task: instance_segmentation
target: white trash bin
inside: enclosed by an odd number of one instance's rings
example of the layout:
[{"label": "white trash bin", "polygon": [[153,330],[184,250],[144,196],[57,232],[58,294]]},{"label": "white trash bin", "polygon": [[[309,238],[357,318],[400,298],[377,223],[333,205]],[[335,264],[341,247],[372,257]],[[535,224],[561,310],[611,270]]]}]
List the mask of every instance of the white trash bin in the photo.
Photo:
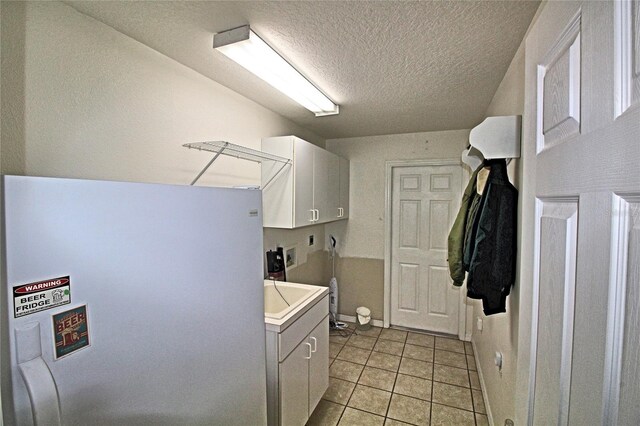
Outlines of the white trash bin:
[{"label": "white trash bin", "polygon": [[357,319],[357,328],[360,330],[367,330],[371,328],[371,323],[370,325],[371,317],[371,313],[369,308],[362,306],[356,309]]}]

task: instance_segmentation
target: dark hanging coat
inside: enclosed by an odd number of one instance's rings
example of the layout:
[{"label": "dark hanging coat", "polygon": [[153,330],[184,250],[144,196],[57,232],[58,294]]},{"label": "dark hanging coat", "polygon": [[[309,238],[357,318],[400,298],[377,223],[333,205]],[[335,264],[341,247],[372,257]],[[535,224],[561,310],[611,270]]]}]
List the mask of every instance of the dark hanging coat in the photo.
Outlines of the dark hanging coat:
[{"label": "dark hanging coat", "polygon": [[465,254],[470,253],[470,259],[467,280],[468,297],[479,299],[483,299],[483,308],[485,315],[489,315],[506,311],[505,306],[506,297],[515,281],[516,258],[517,196],[517,189],[509,182],[506,167],[505,159],[486,160],[484,166],[491,168],[483,193],[479,201],[477,213],[471,225],[474,237],[470,245],[465,247]]}]

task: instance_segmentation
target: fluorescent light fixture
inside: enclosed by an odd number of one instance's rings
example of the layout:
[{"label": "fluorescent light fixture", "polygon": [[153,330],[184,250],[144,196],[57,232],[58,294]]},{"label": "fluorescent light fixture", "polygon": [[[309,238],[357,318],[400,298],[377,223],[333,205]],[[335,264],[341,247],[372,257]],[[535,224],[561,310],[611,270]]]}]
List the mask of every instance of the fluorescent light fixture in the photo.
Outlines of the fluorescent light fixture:
[{"label": "fluorescent light fixture", "polygon": [[339,106],[334,103],[251,30],[249,25],[236,28],[215,34],[213,47],[312,112],[317,116],[334,115],[339,113]]}]

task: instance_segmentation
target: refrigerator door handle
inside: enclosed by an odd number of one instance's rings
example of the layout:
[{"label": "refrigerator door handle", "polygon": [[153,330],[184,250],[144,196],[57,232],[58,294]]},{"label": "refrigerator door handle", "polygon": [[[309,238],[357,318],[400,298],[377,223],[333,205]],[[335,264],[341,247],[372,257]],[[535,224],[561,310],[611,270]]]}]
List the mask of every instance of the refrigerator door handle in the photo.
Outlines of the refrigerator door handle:
[{"label": "refrigerator door handle", "polygon": [[15,330],[18,367],[27,389],[30,400],[33,418],[35,425],[44,425],[61,426],[61,417],[58,391],[51,372],[41,355],[40,330],[39,323],[28,323],[25,327]]}]

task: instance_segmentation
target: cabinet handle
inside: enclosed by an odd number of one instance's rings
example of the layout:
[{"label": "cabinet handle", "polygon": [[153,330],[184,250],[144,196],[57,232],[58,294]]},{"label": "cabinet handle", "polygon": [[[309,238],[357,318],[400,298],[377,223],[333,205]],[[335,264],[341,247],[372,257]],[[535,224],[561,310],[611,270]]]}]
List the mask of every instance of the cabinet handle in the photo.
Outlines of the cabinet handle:
[{"label": "cabinet handle", "polygon": [[311,359],[312,350],[311,349],[311,344],[307,342],[303,343],[308,346],[309,352],[309,356],[307,357],[304,358],[306,359]]},{"label": "cabinet handle", "polygon": [[317,351],[317,339],[314,337],[310,337],[310,338],[313,342],[313,348],[311,352],[314,353]]},{"label": "cabinet handle", "polygon": [[319,210],[317,209],[313,209],[314,213],[314,221],[318,221],[319,219]]},{"label": "cabinet handle", "polygon": [[339,207],[338,210],[338,217],[343,217],[344,213],[344,212],[343,208]]},{"label": "cabinet handle", "polygon": [[308,210],[311,212],[311,217],[309,221],[312,222],[316,221],[315,220],[315,210],[313,209]]}]

